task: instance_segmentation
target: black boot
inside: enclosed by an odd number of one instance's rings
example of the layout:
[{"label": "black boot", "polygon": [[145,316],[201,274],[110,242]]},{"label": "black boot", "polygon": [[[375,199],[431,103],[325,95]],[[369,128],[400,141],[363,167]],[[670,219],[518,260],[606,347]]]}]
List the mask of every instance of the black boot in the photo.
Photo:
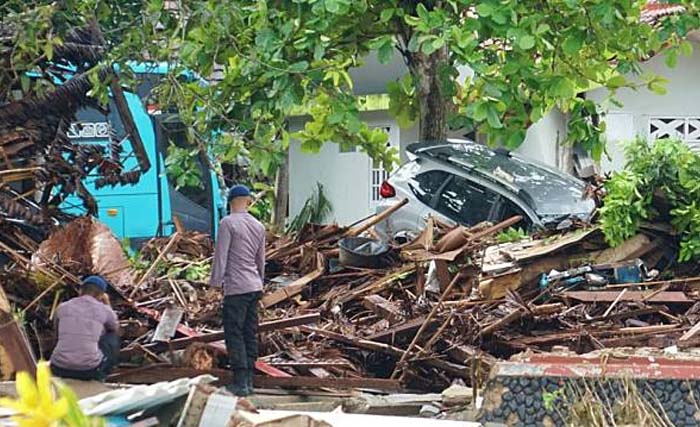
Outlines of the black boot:
[{"label": "black boot", "polygon": [[244,369],[238,369],[233,371],[233,380],[231,384],[226,387],[229,391],[235,395],[240,397],[247,396],[251,393],[247,386],[248,370]]}]

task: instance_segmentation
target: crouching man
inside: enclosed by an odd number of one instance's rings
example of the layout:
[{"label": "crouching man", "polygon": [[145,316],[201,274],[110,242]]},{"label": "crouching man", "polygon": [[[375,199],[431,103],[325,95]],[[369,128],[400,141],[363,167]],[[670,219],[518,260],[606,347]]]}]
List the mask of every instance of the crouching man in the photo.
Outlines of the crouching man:
[{"label": "crouching man", "polygon": [[51,369],[55,376],[83,380],[94,380],[103,381],[118,362],[120,346],[117,314],[110,307],[107,293],[107,280],[99,276],[88,276],[81,284],[79,296],[59,305],[56,314],[58,341],[51,358]]},{"label": "crouching man", "polygon": [[262,294],[265,260],[265,230],[263,225],[247,212],[252,200],[249,189],[241,184],[230,188],[228,199],[231,213],[221,221],[217,237],[210,281],[212,287],[223,287],[224,297],[222,310],[225,340],[233,376],[233,383],[228,387],[230,391],[239,396],[247,396],[253,392],[253,374],[258,353],[257,340],[258,317],[257,306]]}]

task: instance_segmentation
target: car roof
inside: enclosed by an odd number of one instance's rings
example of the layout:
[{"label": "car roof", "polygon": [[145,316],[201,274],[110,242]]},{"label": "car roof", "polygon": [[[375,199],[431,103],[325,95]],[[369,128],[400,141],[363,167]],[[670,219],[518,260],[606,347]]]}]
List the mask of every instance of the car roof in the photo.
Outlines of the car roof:
[{"label": "car roof", "polygon": [[449,164],[454,167],[479,176],[492,182],[515,194],[522,199],[539,215],[559,215],[571,213],[581,214],[590,212],[594,207],[593,201],[584,199],[585,184],[572,176],[534,161],[515,155],[503,149],[493,150],[483,145],[464,140],[446,140],[438,142],[422,142],[411,144],[406,148],[408,152],[419,157],[425,157]]}]

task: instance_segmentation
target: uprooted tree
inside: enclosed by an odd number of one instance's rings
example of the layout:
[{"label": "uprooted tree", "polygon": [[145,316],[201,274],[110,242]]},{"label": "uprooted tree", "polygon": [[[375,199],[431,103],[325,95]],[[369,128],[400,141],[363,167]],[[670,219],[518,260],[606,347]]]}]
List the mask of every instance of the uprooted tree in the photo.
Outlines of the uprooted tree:
[{"label": "uprooted tree", "polygon": [[[277,1],[242,0],[225,2],[144,0],[113,10],[105,6],[109,1],[71,1],[80,14],[95,13],[114,43],[109,60],[117,62],[142,59],[168,61],[174,66],[158,91],[162,102],[174,104],[191,130],[193,140],[225,161],[244,155],[257,169],[270,176],[283,162],[291,136],[300,140],[304,149],[316,151],[327,141],[355,145],[374,158],[390,164],[396,154],[386,150],[386,137],[381,130],[371,129],[360,119],[361,99],[355,95],[348,70],[361,64],[367,55],[375,51],[381,62],[390,62],[398,52],[409,72],[399,81],[389,83],[390,111],[402,125],[418,121],[421,140],[443,139],[449,126],[486,133],[491,141],[514,149],[523,142],[527,128],[556,106],[570,115],[569,138],[597,157],[602,154],[604,124],[596,119],[598,106],[578,94],[592,86],[603,86],[613,93],[620,88],[645,86],[663,92],[662,79],[656,76],[629,79],[640,70],[639,61],[664,49],[672,56],[692,52],[692,46],[682,38],[689,29],[697,27],[698,13],[693,0],[682,0],[688,13],[660,20],[653,26],[640,20],[644,0],[505,0],[501,1],[443,0],[426,1],[390,0],[311,0]],[[287,119],[296,113],[310,116],[303,130],[290,136]],[[179,79],[183,72],[192,72],[204,77],[220,72],[216,85]]]}]

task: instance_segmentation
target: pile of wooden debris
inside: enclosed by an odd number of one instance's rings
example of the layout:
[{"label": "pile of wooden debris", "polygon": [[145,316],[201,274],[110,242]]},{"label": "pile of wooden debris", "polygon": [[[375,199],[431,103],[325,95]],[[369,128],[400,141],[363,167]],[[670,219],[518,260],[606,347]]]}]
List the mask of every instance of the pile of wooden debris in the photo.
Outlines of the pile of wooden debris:
[{"label": "pile of wooden debris", "polygon": [[[449,227],[432,219],[419,238],[402,246],[384,247],[375,254],[348,256],[347,242],[370,233],[373,226],[400,208],[402,203],[353,227],[307,226],[295,236],[270,237],[267,250],[268,268],[260,330],[261,355],[256,383],[263,387],[289,387],[442,390],[457,377],[477,389],[483,382],[494,363],[525,350],[546,351],[563,346],[580,353],[619,346],[643,347],[692,346],[697,344],[700,280],[687,270],[684,277],[664,280],[675,257],[667,232],[661,227],[650,226],[618,248],[610,249],[596,226],[514,243],[494,244],[497,235],[521,220],[517,216],[497,225],[481,224],[471,228]],[[213,245],[208,236],[181,230],[169,237],[151,240],[129,263],[116,238],[106,235],[98,222],[86,217],[69,226],[83,231],[67,233],[82,240],[90,259],[78,259],[77,243],[59,234],[43,243],[33,258],[16,251],[12,272],[14,285],[4,287],[17,307],[23,307],[34,345],[45,356],[51,347],[46,338],[57,302],[73,294],[72,288],[54,283],[77,283],[81,274],[99,273],[111,276],[114,305],[120,313],[124,334],[123,363],[111,379],[119,382],[148,383],[209,372],[226,382],[229,378],[219,312],[220,294],[206,285]]]}]

